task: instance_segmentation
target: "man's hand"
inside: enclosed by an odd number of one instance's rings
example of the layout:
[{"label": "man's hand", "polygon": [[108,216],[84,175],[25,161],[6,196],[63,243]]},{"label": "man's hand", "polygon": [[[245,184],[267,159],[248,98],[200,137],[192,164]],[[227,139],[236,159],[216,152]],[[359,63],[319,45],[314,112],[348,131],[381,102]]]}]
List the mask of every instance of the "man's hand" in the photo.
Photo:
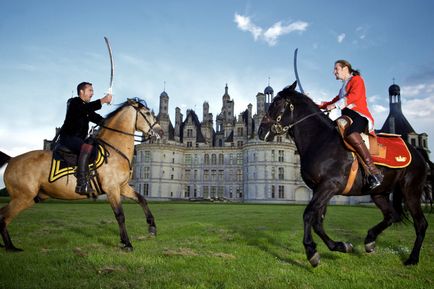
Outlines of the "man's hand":
[{"label": "man's hand", "polygon": [[107,94],[102,98],[100,99],[101,103],[102,104],[106,103],[110,104],[112,100],[112,94]]}]

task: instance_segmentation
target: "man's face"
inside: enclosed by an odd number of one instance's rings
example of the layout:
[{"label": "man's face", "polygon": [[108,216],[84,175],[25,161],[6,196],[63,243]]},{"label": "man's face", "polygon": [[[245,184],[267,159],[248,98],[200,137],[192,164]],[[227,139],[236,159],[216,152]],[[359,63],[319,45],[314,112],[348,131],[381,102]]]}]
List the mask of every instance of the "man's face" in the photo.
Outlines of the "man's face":
[{"label": "man's face", "polygon": [[92,85],[87,85],[83,88],[85,89],[80,90],[80,97],[83,101],[87,103],[90,102],[91,99],[94,93]]}]

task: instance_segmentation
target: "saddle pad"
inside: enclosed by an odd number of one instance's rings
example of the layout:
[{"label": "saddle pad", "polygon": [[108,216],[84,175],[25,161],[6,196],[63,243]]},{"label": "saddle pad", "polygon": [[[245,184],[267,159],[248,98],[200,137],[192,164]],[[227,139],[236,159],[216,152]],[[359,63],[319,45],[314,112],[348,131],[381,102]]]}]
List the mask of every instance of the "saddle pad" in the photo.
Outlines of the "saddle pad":
[{"label": "saddle pad", "polygon": [[393,136],[382,136],[380,133],[377,137],[377,141],[380,147],[382,146],[385,147],[385,155],[381,156],[377,155],[372,155],[372,158],[375,164],[376,164],[392,168],[403,168],[409,165],[412,159],[411,154],[407,146],[401,137]]},{"label": "saddle pad", "polygon": [[[48,180],[51,183],[67,175],[69,175],[75,173],[77,166],[68,166],[65,161],[61,159],[57,159],[53,156]],[[98,145],[98,152],[95,161],[89,164],[89,169],[90,171],[95,170],[100,167],[103,163],[105,158],[105,154],[106,154],[104,147],[100,145]]]}]

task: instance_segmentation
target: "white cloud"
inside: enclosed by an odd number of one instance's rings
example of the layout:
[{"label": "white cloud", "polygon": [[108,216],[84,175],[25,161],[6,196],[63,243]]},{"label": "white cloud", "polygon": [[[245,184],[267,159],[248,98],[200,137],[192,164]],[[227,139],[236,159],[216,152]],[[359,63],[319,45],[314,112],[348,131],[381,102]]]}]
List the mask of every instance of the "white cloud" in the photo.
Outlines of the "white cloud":
[{"label": "white cloud", "polygon": [[407,97],[414,97],[419,95],[423,95],[430,94],[434,92],[434,83],[430,83],[432,84],[422,84],[410,85],[401,87],[401,95],[403,95]]},{"label": "white cloud", "polygon": [[259,27],[252,23],[249,17],[237,14],[235,14],[235,18],[234,20],[237,24],[238,28],[243,31],[247,31],[251,33],[256,41],[260,36],[262,33],[262,28]]},{"label": "white cloud", "polygon": [[266,30],[258,26],[251,21],[250,17],[241,15],[236,13],[234,18],[234,22],[237,23],[238,28],[243,31],[247,31],[251,33],[255,41],[260,40],[267,42],[269,46],[273,46],[277,44],[277,41],[280,36],[291,33],[296,31],[301,32],[305,31],[309,25],[309,23],[302,21],[298,21],[285,25],[284,26],[280,20],[274,24]]},{"label": "white cloud", "polygon": [[407,116],[417,118],[422,118],[428,121],[429,119],[433,120],[434,112],[434,95],[425,98],[419,99],[412,99],[402,104],[403,108],[403,113]]},{"label": "white cloud", "polygon": [[338,43],[342,43],[346,36],[346,35],[347,34],[343,33],[339,35],[338,35],[337,39]]}]

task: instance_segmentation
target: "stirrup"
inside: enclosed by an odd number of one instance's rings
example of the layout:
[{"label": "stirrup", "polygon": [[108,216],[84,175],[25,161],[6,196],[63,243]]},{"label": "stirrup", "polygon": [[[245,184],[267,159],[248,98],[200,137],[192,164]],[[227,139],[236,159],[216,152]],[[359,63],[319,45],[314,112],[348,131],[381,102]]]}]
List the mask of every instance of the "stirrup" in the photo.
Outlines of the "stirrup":
[{"label": "stirrup", "polygon": [[95,192],[92,187],[91,187],[89,182],[86,182],[82,184],[77,184],[76,187],[75,191],[77,194],[84,195],[89,195]]},{"label": "stirrup", "polygon": [[378,175],[369,175],[368,177],[368,181],[369,189],[372,190],[376,188],[381,185],[381,180],[376,176]]}]

